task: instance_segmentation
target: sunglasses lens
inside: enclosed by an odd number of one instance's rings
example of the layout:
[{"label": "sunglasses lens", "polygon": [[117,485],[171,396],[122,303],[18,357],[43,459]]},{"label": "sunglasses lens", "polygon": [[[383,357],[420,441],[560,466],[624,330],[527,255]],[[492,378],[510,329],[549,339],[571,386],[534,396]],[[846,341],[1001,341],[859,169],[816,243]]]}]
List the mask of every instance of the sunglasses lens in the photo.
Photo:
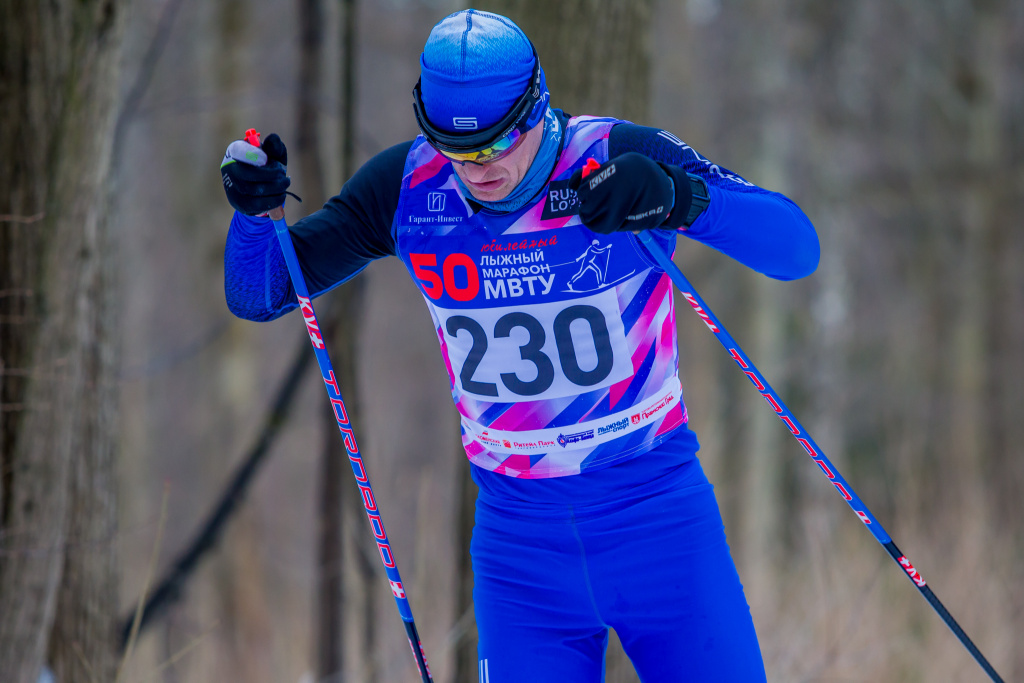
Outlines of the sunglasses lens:
[{"label": "sunglasses lens", "polygon": [[487,163],[501,158],[511,152],[524,134],[518,129],[513,131],[509,135],[491,144],[484,149],[461,153],[439,150],[444,155],[451,160],[460,163],[470,162],[481,163]]}]

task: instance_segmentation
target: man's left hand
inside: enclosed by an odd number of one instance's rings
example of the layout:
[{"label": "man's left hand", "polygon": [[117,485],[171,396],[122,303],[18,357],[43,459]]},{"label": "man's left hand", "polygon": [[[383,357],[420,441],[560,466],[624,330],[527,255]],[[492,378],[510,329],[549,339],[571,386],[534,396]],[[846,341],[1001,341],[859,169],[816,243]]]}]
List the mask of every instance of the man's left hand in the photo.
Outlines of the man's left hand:
[{"label": "man's left hand", "polygon": [[[580,217],[584,225],[595,233],[610,234],[617,231],[636,231],[662,227],[673,210],[674,199],[678,190],[673,180],[660,163],[638,153],[630,152],[611,159],[584,177],[579,169],[570,177],[570,187],[576,191],[580,202]],[[689,198],[690,190],[688,185],[683,190]]]}]

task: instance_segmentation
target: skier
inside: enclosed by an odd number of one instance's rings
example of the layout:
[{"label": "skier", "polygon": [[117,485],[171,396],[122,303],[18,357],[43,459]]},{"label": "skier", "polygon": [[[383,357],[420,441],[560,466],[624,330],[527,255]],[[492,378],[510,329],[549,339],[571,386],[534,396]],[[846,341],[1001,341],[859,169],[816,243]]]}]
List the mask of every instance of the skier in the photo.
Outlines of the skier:
[{"label": "skier", "polygon": [[[512,21],[494,14],[465,9],[445,18],[432,29],[421,56],[421,76],[412,93],[420,135],[371,158],[324,207],[289,228],[311,293],[321,294],[357,275],[370,261],[390,255],[401,258],[432,312],[473,477],[479,487],[472,547],[480,677],[484,683],[600,681],[609,627],[614,628],[643,681],[765,681],[765,674],[752,619],[726,540],[715,497],[698,461],[679,381],[671,283],[632,233],[649,230],[670,254],[678,234],[703,243],[770,277],[789,281],[815,270],[820,252],[814,228],[796,204],[708,161],[670,132],[609,118],[570,115],[551,107],[543,69],[532,43]],[[283,205],[288,186],[286,146],[273,134],[259,148],[242,141],[230,143],[222,167],[225,190],[235,209],[225,251],[226,299],[235,315],[258,321],[275,319],[298,305],[266,211]],[[599,236],[612,253],[596,287],[578,293],[569,286],[579,260]]]},{"label": "skier", "polygon": [[[576,274],[572,276],[567,284],[568,289],[572,290],[574,284],[589,272],[594,274],[598,286],[602,286],[605,282],[605,278],[607,270],[607,260],[610,256],[611,244],[600,248],[599,241],[595,239],[583,254],[576,258],[576,262],[580,262],[580,267]],[[602,256],[605,260],[603,264],[601,262]]]}]

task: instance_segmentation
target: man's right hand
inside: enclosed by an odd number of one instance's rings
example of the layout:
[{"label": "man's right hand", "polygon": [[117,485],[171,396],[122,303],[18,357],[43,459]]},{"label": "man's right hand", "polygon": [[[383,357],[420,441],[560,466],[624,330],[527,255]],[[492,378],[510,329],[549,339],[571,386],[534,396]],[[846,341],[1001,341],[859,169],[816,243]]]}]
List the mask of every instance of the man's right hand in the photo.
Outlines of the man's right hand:
[{"label": "man's right hand", "polygon": [[239,212],[252,216],[263,214],[275,208],[283,206],[285,202],[285,193],[291,182],[286,170],[287,152],[285,145],[277,134],[270,134],[259,148],[243,140],[236,140],[228,146],[220,168],[225,191],[229,202]]}]

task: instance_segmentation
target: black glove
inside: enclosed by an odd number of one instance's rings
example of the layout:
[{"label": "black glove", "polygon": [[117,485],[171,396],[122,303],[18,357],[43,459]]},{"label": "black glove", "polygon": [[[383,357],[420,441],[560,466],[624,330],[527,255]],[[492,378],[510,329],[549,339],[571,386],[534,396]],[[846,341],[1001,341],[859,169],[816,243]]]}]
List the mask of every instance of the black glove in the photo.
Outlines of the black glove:
[{"label": "black glove", "polygon": [[570,178],[570,187],[576,191],[580,202],[580,217],[584,225],[595,233],[609,234],[618,231],[636,231],[661,227],[671,229],[681,227],[688,213],[692,194],[684,169],[660,163],[638,153],[631,152],[613,158],[588,173],[586,178],[582,178],[582,169],[576,171]]},{"label": "black glove", "polygon": [[228,146],[220,168],[224,187],[229,203],[238,211],[244,214],[255,216],[284,205],[286,191],[291,181],[287,174],[287,149],[277,134],[270,134],[259,148],[243,140],[234,141]]}]

